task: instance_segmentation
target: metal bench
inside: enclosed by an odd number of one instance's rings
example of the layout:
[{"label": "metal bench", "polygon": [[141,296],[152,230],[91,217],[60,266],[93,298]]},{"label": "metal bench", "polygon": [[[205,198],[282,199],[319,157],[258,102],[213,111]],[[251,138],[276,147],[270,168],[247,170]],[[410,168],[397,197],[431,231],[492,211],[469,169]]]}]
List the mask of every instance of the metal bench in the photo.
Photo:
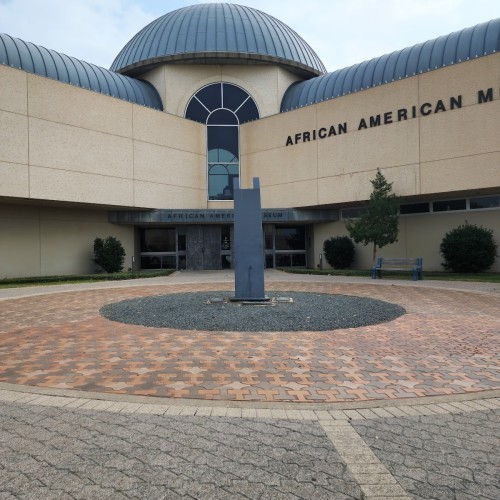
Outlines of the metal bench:
[{"label": "metal bench", "polygon": [[387,271],[412,271],[412,278],[414,281],[423,279],[422,274],[422,257],[414,258],[390,258],[378,257],[377,262],[371,269],[371,279],[382,278],[382,270]]}]

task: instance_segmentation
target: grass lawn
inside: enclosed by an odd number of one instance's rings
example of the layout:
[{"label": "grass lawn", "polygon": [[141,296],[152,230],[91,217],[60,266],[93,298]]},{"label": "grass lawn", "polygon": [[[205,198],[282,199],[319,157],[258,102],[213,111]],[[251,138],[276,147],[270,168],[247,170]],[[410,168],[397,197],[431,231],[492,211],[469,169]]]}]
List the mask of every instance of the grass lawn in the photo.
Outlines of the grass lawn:
[{"label": "grass lawn", "polygon": [[[461,273],[424,271],[423,276],[424,280],[464,281],[485,282],[500,283],[500,273],[485,272],[483,273]],[[327,270],[304,269],[280,268],[280,270],[291,273],[300,274],[313,274],[320,275],[343,276],[348,276],[371,277],[371,270],[351,270],[347,269],[343,270],[325,269]],[[395,279],[411,279],[411,272],[397,272],[387,272],[385,277]]]},{"label": "grass lawn", "polygon": [[0,280],[0,288],[7,288],[33,286],[46,285],[53,285],[79,283],[85,283],[99,281],[111,281],[158,277],[171,275],[175,270],[171,269],[169,270],[162,270],[131,272],[109,273],[111,274],[103,273],[88,275],[49,276],[40,277],[13,278]]},{"label": "grass lawn", "polygon": [[[99,281],[109,281],[126,280],[167,276],[175,272],[174,268],[169,270],[160,270],[132,272],[125,272],[108,274],[104,273],[89,275],[50,276],[40,277],[13,278],[0,280],[0,288],[8,288],[47,285],[72,284],[77,283],[85,283]],[[424,279],[429,280],[462,281],[468,281],[500,283],[500,273],[493,273],[489,272],[479,273],[472,273],[430,272],[424,272]],[[312,269],[284,268],[277,268],[282,271],[297,274],[308,274],[338,276],[348,276],[371,277],[370,270],[340,270],[328,269],[324,270]],[[386,278],[407,280],[411,278],[411,272],[387,272]]]}]

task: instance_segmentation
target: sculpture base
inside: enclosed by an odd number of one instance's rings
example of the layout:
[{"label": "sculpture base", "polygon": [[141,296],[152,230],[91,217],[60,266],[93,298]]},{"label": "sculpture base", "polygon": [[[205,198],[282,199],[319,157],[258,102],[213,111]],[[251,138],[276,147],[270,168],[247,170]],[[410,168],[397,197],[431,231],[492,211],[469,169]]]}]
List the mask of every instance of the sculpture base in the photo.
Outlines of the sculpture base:
[{"label": "sculpture base", "polygon": [[269,296],[265,296],[261,298],[251,298],[231,297],[229,298],[230,302],[253,303],[252,304],[264,303],[268,303],[270,300]]}]

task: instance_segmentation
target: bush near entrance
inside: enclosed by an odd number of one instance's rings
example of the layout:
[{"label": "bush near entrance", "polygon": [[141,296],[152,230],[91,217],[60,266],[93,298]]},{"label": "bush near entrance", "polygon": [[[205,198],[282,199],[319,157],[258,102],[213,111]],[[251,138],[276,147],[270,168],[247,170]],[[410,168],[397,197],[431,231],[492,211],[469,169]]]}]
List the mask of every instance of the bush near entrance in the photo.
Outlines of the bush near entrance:
[{"label": "bush near entrance", "polygon": [[465,222],[467,223],[458,227],[445,234],[440,246],[440,252],[444,259],[443,266],[446,270],[450,270],[454,272],[472,273],[484,271],[488,269],[494,264],[497,253],[497,246],[493,238],[493,231],[489,229]]},{"label": "bush near entrance", "polygon": [[326,260],[331,267],[335,269],[346,269],[352,264],[355,252],[355,246],[352,240],[346,236],[339,236],[330,238],[324,242],[323,249]]},{"label": "bush near entrance", "polygon": [[103,269],[106,273],[115,273],[122,270],[125,257],[125,251],[120,241],[114,237],[110,236],[105,239],[97,238],[94,241],[94,257],[93,261]]}]

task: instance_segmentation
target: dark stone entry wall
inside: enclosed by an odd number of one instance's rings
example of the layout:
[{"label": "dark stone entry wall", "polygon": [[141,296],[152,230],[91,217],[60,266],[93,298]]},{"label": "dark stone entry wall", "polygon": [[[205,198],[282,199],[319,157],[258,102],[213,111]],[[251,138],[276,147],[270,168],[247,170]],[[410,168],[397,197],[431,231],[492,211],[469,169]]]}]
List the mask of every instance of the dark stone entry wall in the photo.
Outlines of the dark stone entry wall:
[{"label": "dark stone entry wall", "polygon": [[221,261],[221,227],[217,225],[188,225],[186,233],[186,269],[191,270],[214,270],[222,268]]}]

